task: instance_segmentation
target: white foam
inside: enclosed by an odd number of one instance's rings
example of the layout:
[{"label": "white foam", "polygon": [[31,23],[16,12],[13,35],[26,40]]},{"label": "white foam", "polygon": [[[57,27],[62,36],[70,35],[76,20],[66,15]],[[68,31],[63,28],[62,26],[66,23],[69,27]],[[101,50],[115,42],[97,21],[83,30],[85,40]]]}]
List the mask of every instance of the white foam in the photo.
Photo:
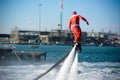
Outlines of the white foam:
[{"label": "white foam", "polygon": [[99,66],[104,66],[102,67],[109,66],[113,67],[116,66],[120,66],[120,63],[118,62],[113,62],[115,63],[109,62],[97,62],[91,63],[87,62],[83,62],[78,64],[81,66],[87,67],[91,67],[96,66],[94,67]]},{"label": "white foam", "polygon": [[[118,62],[114,63],[110,62],[99,62],[93,63],[85,62],[82,62],[78,63],[78,70],[82,72],[79,74],[77,74],[77,80],[120,80],[120,65],[119,67],[120,63]],[[32,80],[36,77],[43,72],[44,72],[54,64],[52,63],[53,64],[48,63],[50,64],[46,63],[48,64],[36,65],[23,65],[7,66],[0,66],[0,80]],[[40,79],[41,80],[55,80],[56,77],[59,69],[57,68],[54,69],[49,73]],[[101,67],[102,65],[102,69]]]},{"label": "white foam", "polygon": [[120,68],[119,67],[120,63],[116,62],[117,63],[105,62],[98,62],[94,63],[82,62],[83,63],[79,63],[79,69],[81,72],[80,76],[79,74],[78,77],[79,78],[82,80],[120,80],[120,77],[117,75],[120,75]]}]

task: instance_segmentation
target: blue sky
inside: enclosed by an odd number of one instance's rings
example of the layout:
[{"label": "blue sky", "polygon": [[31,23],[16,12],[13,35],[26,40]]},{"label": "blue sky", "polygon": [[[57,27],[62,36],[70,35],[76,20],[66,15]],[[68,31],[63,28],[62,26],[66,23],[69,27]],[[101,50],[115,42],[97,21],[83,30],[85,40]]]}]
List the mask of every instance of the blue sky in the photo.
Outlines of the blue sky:
[{"label": "blue sky", "polygon": [[[39,30],[39,4],[42,4],[41,9],[41,30],[45,30],[49,31],[52,29],[56,29],[59,27],[57,26],[60,22],[60,0],[0,0],[0,33],[10,33],[11,29],[17,27],[22,30]],[[107,32],[110,30],[115,33],[119,33],[120,31],[120,5],[120,0],[63,0],[63,30],[66,30],[68,26],[68,22],[70,17],[71,17],[71,12],[74,10],[78,11],[76,12],[83,16],[87,19],[90,25],[88,27],[85,22],[81,21],[81,24],[80,24],[82,31],[91,32],[92,30],[92,28],[95,32],[99,32],[103,30],[105,31],[103,32]]]}]

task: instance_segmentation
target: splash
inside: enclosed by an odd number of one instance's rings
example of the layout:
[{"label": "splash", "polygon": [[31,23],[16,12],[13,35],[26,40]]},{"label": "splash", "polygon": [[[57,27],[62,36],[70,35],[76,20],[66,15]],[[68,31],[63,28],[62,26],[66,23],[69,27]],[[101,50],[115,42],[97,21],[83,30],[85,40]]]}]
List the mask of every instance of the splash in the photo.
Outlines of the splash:
[{"label": "splash", "polygon": [[57,77],[56,80],[66,80],[66,77],[72,63],[75,51],[75,49],[76,45],[75,45],[68,56],[64,62],[62,68],[61,66],[60,72],[59,72]]},{"label": "splash", "polygon": [[69,79],[67,80],[77,80],[77,71],[78,67],[77,69],[78,65],[78,53],[76,53],[75,58],[73,62],[72,66],[70,70]]}]

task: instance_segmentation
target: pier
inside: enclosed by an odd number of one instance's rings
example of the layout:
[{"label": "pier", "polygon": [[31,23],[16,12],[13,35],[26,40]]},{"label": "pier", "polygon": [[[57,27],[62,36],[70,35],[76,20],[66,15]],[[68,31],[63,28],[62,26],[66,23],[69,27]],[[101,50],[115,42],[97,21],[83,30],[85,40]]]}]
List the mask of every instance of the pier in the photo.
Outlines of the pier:
[{"label": "pier", "polygon": [[0,48],[0,53],[12,52],[14,50],[11,48]]},{"label": "pier", "polygon": [[[1,46],[0,44],[0,57],[1,59],[5,58],[3,59],[10,57],[8,58],[12,57],[16,57],[15,56],[20,59],[31,60],[31,59],[34,60],[46,60],[46,56],[47,52],[39,52],[39,50],[36,49],[39,49],[39,45],[33,45],[29,46],[30,50],[26,51],[22,51],[21,49],[21,51],[17,51],[16,47],[12,45],[6,45],[2,44]],[[35,51],[33,50],[37,50],[38,51]],[[32,51],[31,52],[31,50],[32,50]]]},{"label": "pier", "polygon": [[6,53],[10,53],[14,51],[12,50],[16,49],[12,46],[2,45],[0,43],[0,57],[4,55]]},{"label": "pier", "polygon": [[26,52],[23,51],[19,52],[14,52],[21,58],[26,58],[26,57],[30,59],[32,58],[32,60],[46,60],[46,56],[47,52]]}]

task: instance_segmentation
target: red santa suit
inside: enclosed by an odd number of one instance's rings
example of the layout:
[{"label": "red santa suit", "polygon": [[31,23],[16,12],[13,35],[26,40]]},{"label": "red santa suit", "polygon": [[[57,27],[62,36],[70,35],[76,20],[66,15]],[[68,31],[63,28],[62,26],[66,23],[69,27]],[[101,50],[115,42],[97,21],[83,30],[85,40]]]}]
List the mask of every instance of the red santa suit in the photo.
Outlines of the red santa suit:
[{"label": "red santa suit", "polygon": [[77,13],[78,12],[74,11],[71,13],[73,14],[71,18],[70,19],[68,26],[68,30],[73,32],[74,36],[74,42],[79,42],[81,38],[82,34],[81,29],[79,25],[80,20],[82,19],[83,20],[89,25],[88,21],[82,16],[77,14]]}]

